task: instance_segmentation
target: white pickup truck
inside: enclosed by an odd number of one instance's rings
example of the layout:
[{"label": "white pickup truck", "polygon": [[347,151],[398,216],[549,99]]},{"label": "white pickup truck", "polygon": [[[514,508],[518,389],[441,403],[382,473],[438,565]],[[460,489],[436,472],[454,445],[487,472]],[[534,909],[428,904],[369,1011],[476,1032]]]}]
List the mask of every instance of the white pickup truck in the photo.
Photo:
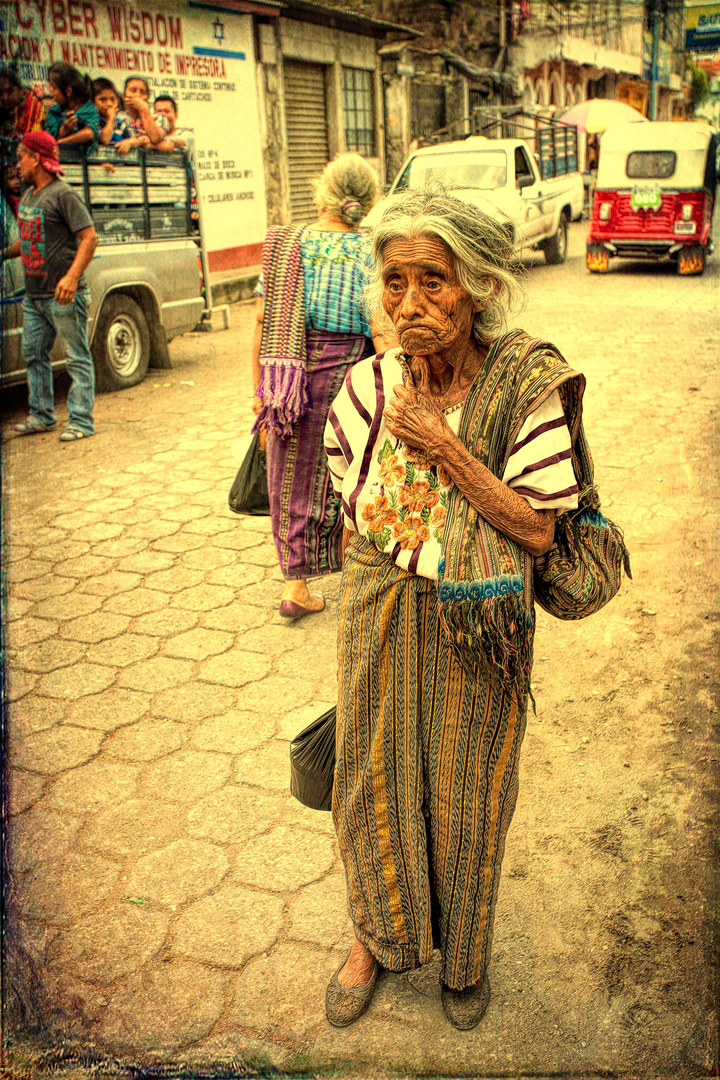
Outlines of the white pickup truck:
[{"label": "white pickup truck", "polygon": [[[410,189],[422,189],[427,183],[440,182],[454,195],[475,205],[512,227],[519,251],[540,248],[549,264],[564,263],[567,249],[567,224],[582,217],[584,191],[581,173],[575,170],[543,178],[526,142],[520,139],[492,139],[481,136],[471,136],[462,140],[442,143],[416,150],[406,161],[392,185],[388,195]],[[382,200],[365,219],[364,225],[373,226],[382,215]],[[563,163],[563,168],[576,163],[576,158]],[[549,172],[560,172],[556,162]]]}]

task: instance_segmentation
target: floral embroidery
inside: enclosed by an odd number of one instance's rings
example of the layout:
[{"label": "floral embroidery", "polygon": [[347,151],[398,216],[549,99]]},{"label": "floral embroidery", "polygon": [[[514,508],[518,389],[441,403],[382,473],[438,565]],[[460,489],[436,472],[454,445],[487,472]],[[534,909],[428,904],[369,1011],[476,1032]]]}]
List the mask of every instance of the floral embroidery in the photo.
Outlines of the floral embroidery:
[{"label": "floral embroidery", "polygon": [[430,519],[430,526],[434,529],[433,533],[433,537],[440,541],[443,539],[445,526],[447,518],[447,494],[443,493],[439,504],[434,507]]},{"label": "floral embroidery", "polygon": [[381,550],[387,550],[392,543],[398,543],[403,551],[413,551],[432,538],[442,542],[447,516],[448,491],[451,481],[444,469],[432,465],[420,450],[412,450],[399,443],[386,439],[377,456],[380,492],[365,504],[362,511],[362,518],[367,526],[367,536]]},{"label": "floral embroidery", "polygon": [[429,459],[418,450],[413,450],[408,447],[404,447],[404,452],[405,460],[415,465],[418,470],[428,472],[433,468]]},{"label": "floral embroidery", "polygon": [[421,451],[403,447],[405,460],[415,466],[418,470],[435,475],[436,474],[441,486],[448,487],[451,485],[451,478],[443,466],[435,466],[431,464],[429,460]]},{"label": "floral embroidery", "polygon": [[421,513],[424,508],[433,509],[439,502],[440,497],[437,489],[437,483],[432,491],[429,480],[415,480],[411,485],[405,484],[399,489],[399,501],[402,506],[407,506],[409,513]]},{"label": "floral embroidery", "polygon": [[386,487],[392,487],[397,483],[404,479],[406,471],[405,467],[396,453],[385,458],[381,463],[379,473],[379,478],[382,484]]},{"label": "floral embroidery", "polygon": [[367,537],[382,551],[390,540],[390,526],[397,522],[398,513],[391,505],[387,495],[382,494],[375,497],[374,501],[366,503],[362,511],[362,519],[368,524]]},{"label": "floral embroidery", "polygon": [[402,520],[396,522],[393,528],[393,538],[398,541],[403,550],[415,550],[419,544],[430,539],[430,530],[419,514],[410,514]]}]

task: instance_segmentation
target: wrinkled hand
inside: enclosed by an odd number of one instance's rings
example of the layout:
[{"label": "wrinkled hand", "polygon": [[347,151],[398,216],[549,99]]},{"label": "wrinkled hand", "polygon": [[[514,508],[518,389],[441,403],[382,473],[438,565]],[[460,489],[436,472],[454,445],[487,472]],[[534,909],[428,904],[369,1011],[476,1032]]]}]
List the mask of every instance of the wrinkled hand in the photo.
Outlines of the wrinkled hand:
[{"label": "wrinkled hand", "polygon": [[393,389],[393,396],[384,411],[384,416],[393,435],[412,449],[421,450],[426,458],[435,464],[442,463],[444,449],[447,444],[448,436],[452,437],[452,432],[441,409],[427,393],[420,389],[396,385]]},{"label": "wrinkled hand", "polygon": [[126,155],[129,151],[136,143],[135,138],[127,138],[118,143],[115,148],[117,153],[121,155]]},{"label": "wrinkled hand", "polygon": [[77,118],[74,111],[68,111],[63,122],[60,127],[58,134],[58,138],[62,138],[74,133],[77,128],[78,124]]},{"label": "wrinkled hand", "polygon": [[103,162],[101,166],[108,174],[113,174],[116,170],[114,165],[110,162]]},{"label": "wrinkled hand", "polygon": [[76,292],[78,283],[77,279],[69,274],[67,274],[59,280],[57,284],[54,296],[56,302],[64,307],[72,302]]},{"label": "wrinkled hand", "polygon": [[145,135],[142,135],[137,137],[136,145],[141,148],[148,148],[152,146],[149,136]]}]

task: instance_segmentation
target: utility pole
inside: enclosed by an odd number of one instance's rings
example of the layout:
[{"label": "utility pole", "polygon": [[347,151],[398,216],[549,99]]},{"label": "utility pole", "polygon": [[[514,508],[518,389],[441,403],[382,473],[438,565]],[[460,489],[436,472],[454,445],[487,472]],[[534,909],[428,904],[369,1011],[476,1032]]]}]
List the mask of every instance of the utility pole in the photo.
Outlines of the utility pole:
[{"label": "utility pole", "polygon": [[656,120],[657,110],[657,105],[658,83],[657,77],[658,73],[658,41],[659,31],[658,0],[652,0],[652,44],[651,67],[651,78],[649,110],[650,114],[649,119],[652,121]]}]

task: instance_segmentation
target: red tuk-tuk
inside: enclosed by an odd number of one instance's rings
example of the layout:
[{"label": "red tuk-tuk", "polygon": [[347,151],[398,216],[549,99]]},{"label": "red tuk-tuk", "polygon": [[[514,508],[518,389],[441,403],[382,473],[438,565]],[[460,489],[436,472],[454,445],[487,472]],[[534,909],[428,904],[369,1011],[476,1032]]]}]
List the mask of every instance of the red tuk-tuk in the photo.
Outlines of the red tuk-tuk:
[{"label": "red tuk-tuk", "polygon": [[703,274],[711,242],[711,228],[717,181],[717,136],[705,122],[649,122],[612,125],[602,136],[597,179],[587,246],[587,268],[594,273],[607,272],[611,257],[657,259],[666,256],[677,260],[679,273],[683,275]]}]

